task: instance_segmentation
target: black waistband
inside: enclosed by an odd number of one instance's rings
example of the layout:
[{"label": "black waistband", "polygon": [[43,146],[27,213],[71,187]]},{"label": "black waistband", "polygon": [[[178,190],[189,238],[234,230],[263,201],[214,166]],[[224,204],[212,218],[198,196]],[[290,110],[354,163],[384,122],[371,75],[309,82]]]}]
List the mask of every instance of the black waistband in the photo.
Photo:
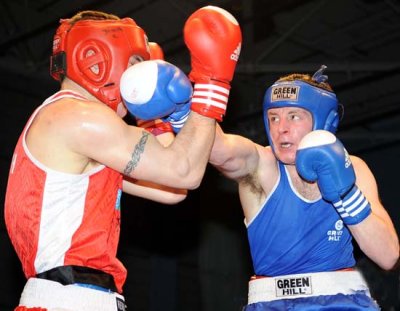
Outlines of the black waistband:
[{"label": "black waistband", "polygon": [[117,292],[113,277],[109,274],[99,270],[87,267],[70,265],[68,266],[63,266],[57,267],[47,271],[40,273],[35,276],[38,278],[45,279],[58,282],[64,285],[69,285],[79,283],[89,284],[101,287],[112,291]]}]

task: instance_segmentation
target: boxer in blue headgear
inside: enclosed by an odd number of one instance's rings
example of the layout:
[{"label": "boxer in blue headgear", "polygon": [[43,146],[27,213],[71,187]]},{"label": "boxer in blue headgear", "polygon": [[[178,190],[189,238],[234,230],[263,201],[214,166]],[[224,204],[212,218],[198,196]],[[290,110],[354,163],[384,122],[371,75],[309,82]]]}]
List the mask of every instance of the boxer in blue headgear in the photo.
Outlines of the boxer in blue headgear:
[{"label": "boxer in blue headgear", "polygon": [[322,66],[313,76],[306,74],[291,74],[280,79],[267,89],[263,102],[265,126],[270,146],[261,146],[242,136],[226,134],[218,127],[209,162],[227,177],[236,181],[243,210],[255,275],[249,283],[248,303],[243,310],[250,311],[273,310],[380,310],[377,304],[371,297],[367,285],[360,272],[356,270],[352,242],[353,237],[366,255],[383,269],[392,269],[399,257],[399,240],[390,217],[380,202],[376,182],[372,173],[364,161],[357,157],[349,155],[335,135],[339,120],[338,101],[323,72],[326,66]]},{"label": "boxer in blue headgear", "polygon": [[327,67],[323,64],[320,69],[311,77],[309,75],[293,74],[280,79],[267,89],[264,98],[263,104],[264,116],[264,120],[267,136],[273,149],[273,145],[270,136],[268,119],[267,114],[267,110],[272,108],[291,107],[297,107],[305,109],[311,113],[313,118],[313,130],[323,129],[335,133],[337,129],[339,120],[338,107],[338,101],[335,94],[327,81],[328,77],[322,73]]}]

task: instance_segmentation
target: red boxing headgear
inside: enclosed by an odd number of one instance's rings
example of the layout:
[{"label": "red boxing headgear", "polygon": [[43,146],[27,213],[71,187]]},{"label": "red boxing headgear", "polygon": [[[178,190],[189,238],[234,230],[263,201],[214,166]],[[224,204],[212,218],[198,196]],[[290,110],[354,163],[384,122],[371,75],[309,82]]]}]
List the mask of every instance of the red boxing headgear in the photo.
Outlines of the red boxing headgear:
[{"label": "red boxing headgear", "polygon": [[54,35],[53,46],[53,52],[51,58],[51,74],[53,78],[60,81],[63,77],[67,77],[84,88],[101,101],[116,111],[121,100],[119,84],[123,72],[127,69],[130,56],[137,55],[148,61],[150,54],[146,33],[130,17],[117,20],[82,19],[72,24],[70,19],[60,21],[61,24]]}]

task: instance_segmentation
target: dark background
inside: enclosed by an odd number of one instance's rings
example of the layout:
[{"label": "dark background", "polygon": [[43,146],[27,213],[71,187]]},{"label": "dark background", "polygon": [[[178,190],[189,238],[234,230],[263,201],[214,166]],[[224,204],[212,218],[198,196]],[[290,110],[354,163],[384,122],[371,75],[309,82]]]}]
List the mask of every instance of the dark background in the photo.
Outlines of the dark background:
[{"label": "dark background", "polygon": [[[180,67],[188,74],[190,67],[189,55],[183,43],[182,30],[186,18],[198,8],[211,4],[227,9],[239,20],[243,33],[242,51],[233,83],[227,116],[222,124],[226,131],[244,135],[261,144],[267,144],[262,117],[262,97],[266,87],[282,75],[293,72],[313,73],[322,64],[327,64],[329,79],[346,111],[337,134],[350,153],[360,156],[368,163],[377,180],[382,200],[393,220],[399,233],[400,225],[398,197],[400,145],[400,2],[396,0],[313,0],[288,0],[178,1],[154,0],[131,1],[31,0],[3,0],[0,4],[0,70],[2,102],[0,106],[0,188],[0,198],[3,203],[11,155],[17,139],[27,119],[36,106],[58,89],[58,84],[47,75],[53,35],[60,18],[70,17],[79,10],[94,9],[131,17],[147,32],[150,41],[156,41],[163,47],[166,60]],[[129,271],[124,293],[131,310],[198,310],[207,311],[240,310],[247,300],[247,282],[252,273],[252,269],[243,219],[235,184],[221,177],[214,168],[209,167],[200,188],[190,193],[187,200],[175,206],[165,206],[123,195],[122,233],[119,256]],[[20,265],[10,244],[2,219],[0,226],[0,275],[0,310],[12,310],[17,303],[24,281]],[[399,270],[384,273],[358,251],[356,255],[374,294],[384,310],[400,310]]]}]

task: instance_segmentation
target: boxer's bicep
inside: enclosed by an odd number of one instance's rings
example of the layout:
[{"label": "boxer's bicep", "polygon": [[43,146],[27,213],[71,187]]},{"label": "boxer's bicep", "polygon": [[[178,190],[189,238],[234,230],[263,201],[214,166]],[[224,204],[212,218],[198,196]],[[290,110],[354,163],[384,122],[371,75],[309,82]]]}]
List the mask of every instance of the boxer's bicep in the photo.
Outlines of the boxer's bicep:
[{"label": "boxer's bicep", "polygon": [[[93,108],[81,121],[76,120],[73,130],[70,131],[69,138],[70,149],[84,158],[85,156],[89,161],[93,161],[111,168],[125,174],[130,175],[139,165],[149,137],[155,141],[155,138],[148,132],[143,129],[129,125],[108,108],[106,106]],[[153,142],[158,148],[163,148],[159,143]]]}]

